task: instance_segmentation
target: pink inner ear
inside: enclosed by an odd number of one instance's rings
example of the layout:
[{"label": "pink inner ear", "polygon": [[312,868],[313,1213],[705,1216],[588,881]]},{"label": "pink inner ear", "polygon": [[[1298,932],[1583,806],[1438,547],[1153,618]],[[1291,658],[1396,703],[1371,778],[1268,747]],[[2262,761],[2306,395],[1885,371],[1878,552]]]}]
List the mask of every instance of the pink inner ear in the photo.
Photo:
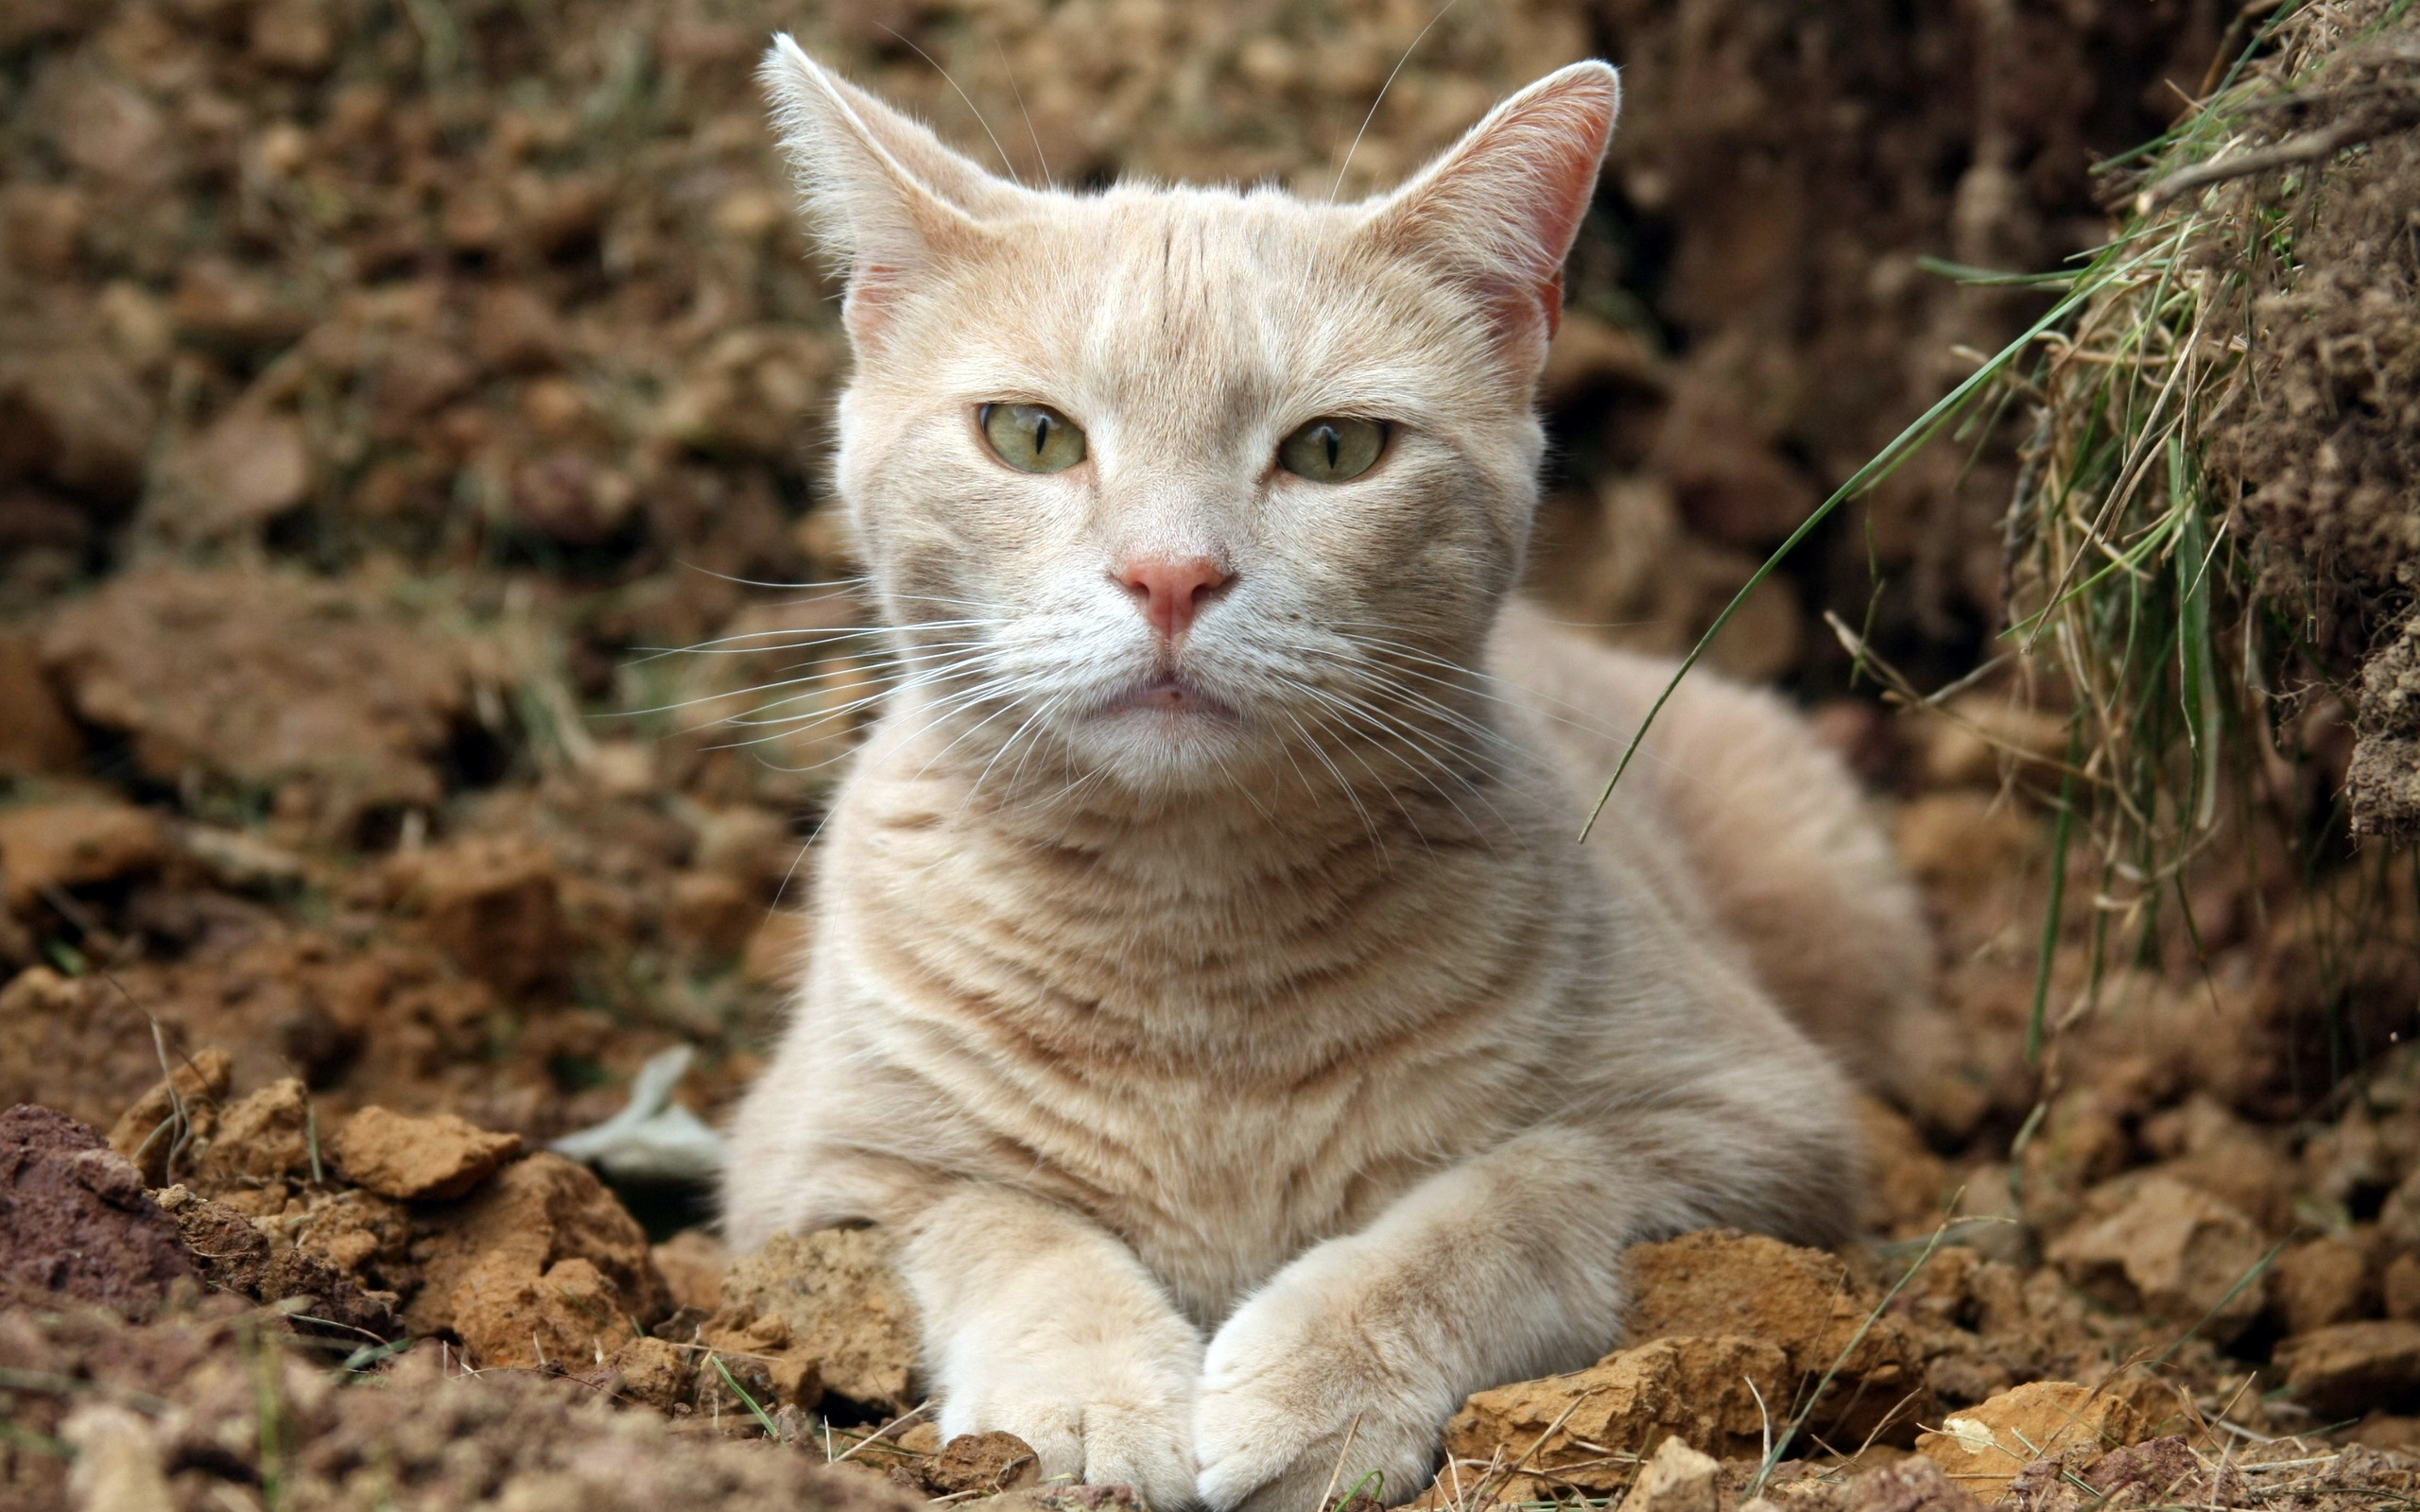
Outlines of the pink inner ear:
[{"label": "pink inner ear", "polygon": [[1543,364],[1546,346],[1559,331],[1563,307],[1563,278],[1559,268],[1552,276],[1537,280],[1515,278],[1479,281],[1474,290],[1486,304],[1496,347],[1513,367]]},{"label": "pink inner ear", "polygon": [[887,265],[868,264],[853,267],[848,277],[842,308],[843,323],[853,341],[862,345],[874,340],[889,322],[893,302],[904,292],[906,282],[904,269]]},{"label": "pink inner ear", "polygon": [[1435,260],[1447,276],[1472,292],[1487,309],[1502,354],[1511,366],[1526,369],[1543,361],[1546,345],[1559,330],[1564,296],[1562,265],[1587,209],[1612,121],[1616,99],[1609,76],[1602,84],[1564,78],[1514,102],[1476,129],[1398,202],[1384,233],[1401,251]]}]

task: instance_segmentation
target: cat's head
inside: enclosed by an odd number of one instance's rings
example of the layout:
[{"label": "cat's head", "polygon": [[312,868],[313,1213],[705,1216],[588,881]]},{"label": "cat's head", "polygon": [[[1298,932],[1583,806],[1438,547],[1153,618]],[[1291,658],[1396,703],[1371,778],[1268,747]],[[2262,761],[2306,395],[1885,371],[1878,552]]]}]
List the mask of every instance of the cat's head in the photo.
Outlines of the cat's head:
[{"label": "cat's head", "polygon": [[1507,101],[1394,194],[1340,206],[1278,192],[1125,185],[1087,195],[1028,188],[982,170],[906,116],[821,67],[783,36],[762,70],[808,211],[848,277],[844,314],[856,366],[839,407],[837,481],[884,613],[904,629],[919,696],[978,759],[996,760],[1012,739],[1046,771],[1073,767],[1143,789],[1203,789],[1286,762],[1303,770],[1333,746],[1443,738],[1416,699],[1449,703],[1453,667],[1473,665],[1524,557],[1543,442],[1532,389],[1561,308],[1561,266],[1587,204],[1618,106],[1615,70],[1596,61],[1566,67]]}]

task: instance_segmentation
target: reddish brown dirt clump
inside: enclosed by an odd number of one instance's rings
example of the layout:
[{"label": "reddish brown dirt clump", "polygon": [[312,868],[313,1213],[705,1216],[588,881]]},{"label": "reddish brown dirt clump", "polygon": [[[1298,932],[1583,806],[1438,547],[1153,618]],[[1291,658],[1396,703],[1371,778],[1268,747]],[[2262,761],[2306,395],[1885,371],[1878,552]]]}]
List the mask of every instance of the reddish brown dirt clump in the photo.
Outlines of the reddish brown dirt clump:
[{"label": "reddish brown dirt clump", "polygon": [[71,1300],[107,1307],[130,1315],[144,1315],[159,1303],[171,1284],[197,1276],[173,1224],[146,1193],[139,1172],[90,1128],[45,1108],[21,1105],[0,1113],[0,1307],[48,1307]]}]

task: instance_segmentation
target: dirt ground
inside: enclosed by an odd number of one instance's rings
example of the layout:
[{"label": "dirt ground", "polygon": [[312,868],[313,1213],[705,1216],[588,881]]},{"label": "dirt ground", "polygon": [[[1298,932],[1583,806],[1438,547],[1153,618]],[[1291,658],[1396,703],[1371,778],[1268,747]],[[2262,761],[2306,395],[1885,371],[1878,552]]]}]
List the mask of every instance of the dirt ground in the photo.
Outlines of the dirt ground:
[{"label": "dirt ground", "polygon": [[[1129,1506],[1115,1490],[1043,1486],[1014,1441],[937,1442],[878,1234],[814,1234],[731,1265],[687,1191],[609,1185],[545,1146],[620,1109],[650,1057],[695,1046],[679,1099],[711,1121],[752,1074],[793,955],[800,855],[877,668],[869,658],[666,654],[717,638],[860,623],[820,471],[822,408],[844,367],[830,294],[795,234],[747,72],[777,26],[1024,173],[1285,180],[1324,193],[1385,77],[1435,12],[1393,0],[1191,7],[1162,0],[779,7],[752,0],[22,0],[0,15],[0,1507],[894,1505],[1000,1496],[1060,1512]],[[2420,1424],[2420,878],[2408,852],[2320,849],[2254,825],[2175,891],[2154,947],[2053,858],[2064,724],[1984,682],[1934,713],[1893,712],[1850,685],[1827,608],[1927,688],[1970,672],[1999,616],[2008,454],[1942,446],[1807,545],[1717,644],[1717,665],[1788,684],[1869,782],[1931,905],[1944,1021],[1887,1099],[1871,1102],[1871,1241],[1837,1257],[1718,1234],[1642,1247],[1631,1335],[1588,1372],[1478,1394],[1455,1419],[1432,1507],[1633,1497],[1641,1512],[1706,1512],[1749,1496],[1818,1509],[2410,1503]],[[1804,512],[2038,306],[1924,272],[1919,257],[2034,268],[2103,234],[2089,163],[2157,132],[2209,76],[2230,7],[1649,0],[1512,6],[1464,0],[1420,43],[1340,175],[1347,190],[1389,182],[1528,77],[1592,51],[1624,62],[1630,101],[1545,387],[1558,447],[1535,591],[1626,644],[1685,646]],[[735,724],[804,670],[825,673],[800,724]]]}]

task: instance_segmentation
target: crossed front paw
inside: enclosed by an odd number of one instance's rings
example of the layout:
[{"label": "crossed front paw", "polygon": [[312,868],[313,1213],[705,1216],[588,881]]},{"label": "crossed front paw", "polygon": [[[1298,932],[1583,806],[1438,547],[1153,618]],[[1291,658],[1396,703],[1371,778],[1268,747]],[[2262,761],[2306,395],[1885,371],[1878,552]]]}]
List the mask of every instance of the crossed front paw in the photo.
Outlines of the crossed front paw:
[{"label": "crossed front paw", "polygon": [[1191,1448],[1191,1394],[1180,1390],[1102,1391],[1080,1383],[1009,1382],[991,1383],[988,1389],[954,1392],[945,1400],[940,1424],[944,1436],[1000,1430],[1018,1435],[1035,1451],[1044,1479],[1132,1486],[1154,1512],[1182,1512],[1195,1502],[1196,1465]]},{"label": "crossed front paw", "polygon": [[1440,1438],[1443,1414],[1374,1361],[1366,1350],[1308,1338],[1236,1335],[1233,1323],[1210,1347],[1193,1417],[1193,1448],[1200,1466],[1197,1494],[1209,1512],[1317,1512],[1324,1494],[1342,1496],[1358,1487],[1386,1504],[1409,1499],[1428,1484]]}]

